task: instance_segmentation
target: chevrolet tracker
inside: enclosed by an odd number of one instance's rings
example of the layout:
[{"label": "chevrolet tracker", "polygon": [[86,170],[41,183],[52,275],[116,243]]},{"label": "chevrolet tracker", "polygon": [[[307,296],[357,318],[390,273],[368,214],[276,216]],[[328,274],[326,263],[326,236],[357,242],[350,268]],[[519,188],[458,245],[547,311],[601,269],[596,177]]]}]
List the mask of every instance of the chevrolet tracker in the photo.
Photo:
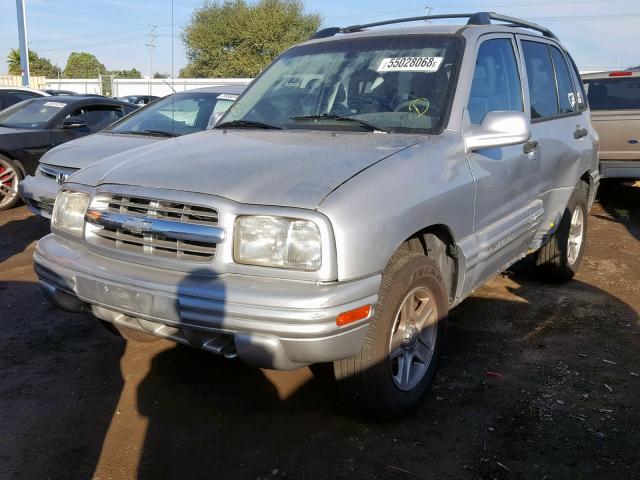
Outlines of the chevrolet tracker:
[{"label": "chevrolet tracker", "polygon": [[[311,364],[333,362],[335,375],[345,390],[375,414],[389,416],[404,414],[417,406],[433,380],[444,343],[448,311],[497,274],[528,254],[534,255],[541,278],[564,282],[575,275],[584,252],[588,213],[599,182],[597,144],[581,82],[571,56],[550,31],[538,25],[491,13],[443,16],[469,19],[465,25],[421,25],[413,27],[377,29],[377,24],[322,30],[306,43],[287,49],[250,85],[212,130],[160,142],[109,157],[74,174],[57,195],[52,216],[52,233],[38,242],[34,265],[44,291],[55,305],[71,311],[88,311],[127,338],[141,340],[166,338],[265,368],[292,369]],[[392,24],[444,17],[436,16],[382,22]]]}]

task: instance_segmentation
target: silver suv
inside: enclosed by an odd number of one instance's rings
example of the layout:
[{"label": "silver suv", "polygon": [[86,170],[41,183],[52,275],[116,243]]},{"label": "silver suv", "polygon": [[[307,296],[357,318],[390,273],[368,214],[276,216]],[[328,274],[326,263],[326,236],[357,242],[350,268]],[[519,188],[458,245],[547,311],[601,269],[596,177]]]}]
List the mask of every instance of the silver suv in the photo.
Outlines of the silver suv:
[{"label": "silver suv", "polygon": [[[448,311],[483,284],[521,258],[533,253],[541,276],[552,281],[567,281],[576,274],[584,249],[588,213],[599,182],[596,135],[592,127],[582,86],[572,58],[548,29],[520,20],[491,13],[449,16],[469,18],[467,25],[427,25],[398,29],[376,29],[377,24],[320,31],[309,41],[285,51],[254,81],[213,130],[169,140],[113,156],[73,174],[55,200],[51,234],[39,241],[34,264],[44,290],[55,305],[71,311],[87,310],[131,340],[166,338],[265,368],[290,369],[330,361],[340,384],[376,415],[399,415],[416,407],[433,380],[443,346]],[[444,17],[391,20],[388,24]]]}]

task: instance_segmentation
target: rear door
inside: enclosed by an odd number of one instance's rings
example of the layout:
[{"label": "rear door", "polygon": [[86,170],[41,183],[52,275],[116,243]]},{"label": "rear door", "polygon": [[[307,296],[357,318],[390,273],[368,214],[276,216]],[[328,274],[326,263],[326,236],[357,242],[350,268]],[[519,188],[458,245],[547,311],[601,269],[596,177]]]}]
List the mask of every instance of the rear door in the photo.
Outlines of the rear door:
[{"label": "rear door", "polygon": [[542,244],[557,227],[570,196],[578,180],[587,168],[584,161],[593,149],[589,128],[588,116],[583,115],[582,95],[577,92],[572,78],[571,67],[565,54],[555,43],[539,37],[518,35],[518,40],[527,78],[528,100],[528,107],[531,117],[531,138],[536,145],[535,161],[539,163],[539,177],[540,197],[544,204],[544,216],[531,248],[535,249]]}]

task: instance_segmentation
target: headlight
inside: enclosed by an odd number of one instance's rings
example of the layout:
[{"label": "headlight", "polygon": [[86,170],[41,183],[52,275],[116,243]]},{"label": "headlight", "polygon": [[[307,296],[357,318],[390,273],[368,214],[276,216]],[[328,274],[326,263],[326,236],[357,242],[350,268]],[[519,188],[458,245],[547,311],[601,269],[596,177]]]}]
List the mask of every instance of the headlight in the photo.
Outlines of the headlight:
[{"label": "headlight", "polygon": [[56,197],[52,218],[52,225],[61,230],[77,236],[81,236],[84,223],[84,217],[89,201],[90,196],[85,193],[61,190]]},{"label": "headlight", "polygon": [[280,268],[310,271],[318,270],[321,265],[321,243],[319,227],[314,223],[306,220],[282,217],[262,216],[242,216],[237,218],[235,225],[234,250],[235,261],[239,263]]}]

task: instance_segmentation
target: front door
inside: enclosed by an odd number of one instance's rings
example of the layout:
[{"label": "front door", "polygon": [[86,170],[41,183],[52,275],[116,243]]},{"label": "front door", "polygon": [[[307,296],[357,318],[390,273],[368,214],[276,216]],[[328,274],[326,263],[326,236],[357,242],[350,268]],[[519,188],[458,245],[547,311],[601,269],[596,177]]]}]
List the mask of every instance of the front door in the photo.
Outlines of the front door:
[{"label": "front door", "polygon": [[[465,278],[465,290],[470,290],[502,270],[526,250],[535,232],[535,227],[542,217],[542,203],[539,198],[541,166],[533,141],[529,143],[475,151],[468,156],[475,183],[476,194],[474,222],[474,240],[467,250],[467,274]],[[482,38],[477,50],[476,65],[467,108],[465,122],[479,125],[488,111],[524,111],[523,90],[520,61],[517,54],[515,39],[513,35],[491,35]]]}]

